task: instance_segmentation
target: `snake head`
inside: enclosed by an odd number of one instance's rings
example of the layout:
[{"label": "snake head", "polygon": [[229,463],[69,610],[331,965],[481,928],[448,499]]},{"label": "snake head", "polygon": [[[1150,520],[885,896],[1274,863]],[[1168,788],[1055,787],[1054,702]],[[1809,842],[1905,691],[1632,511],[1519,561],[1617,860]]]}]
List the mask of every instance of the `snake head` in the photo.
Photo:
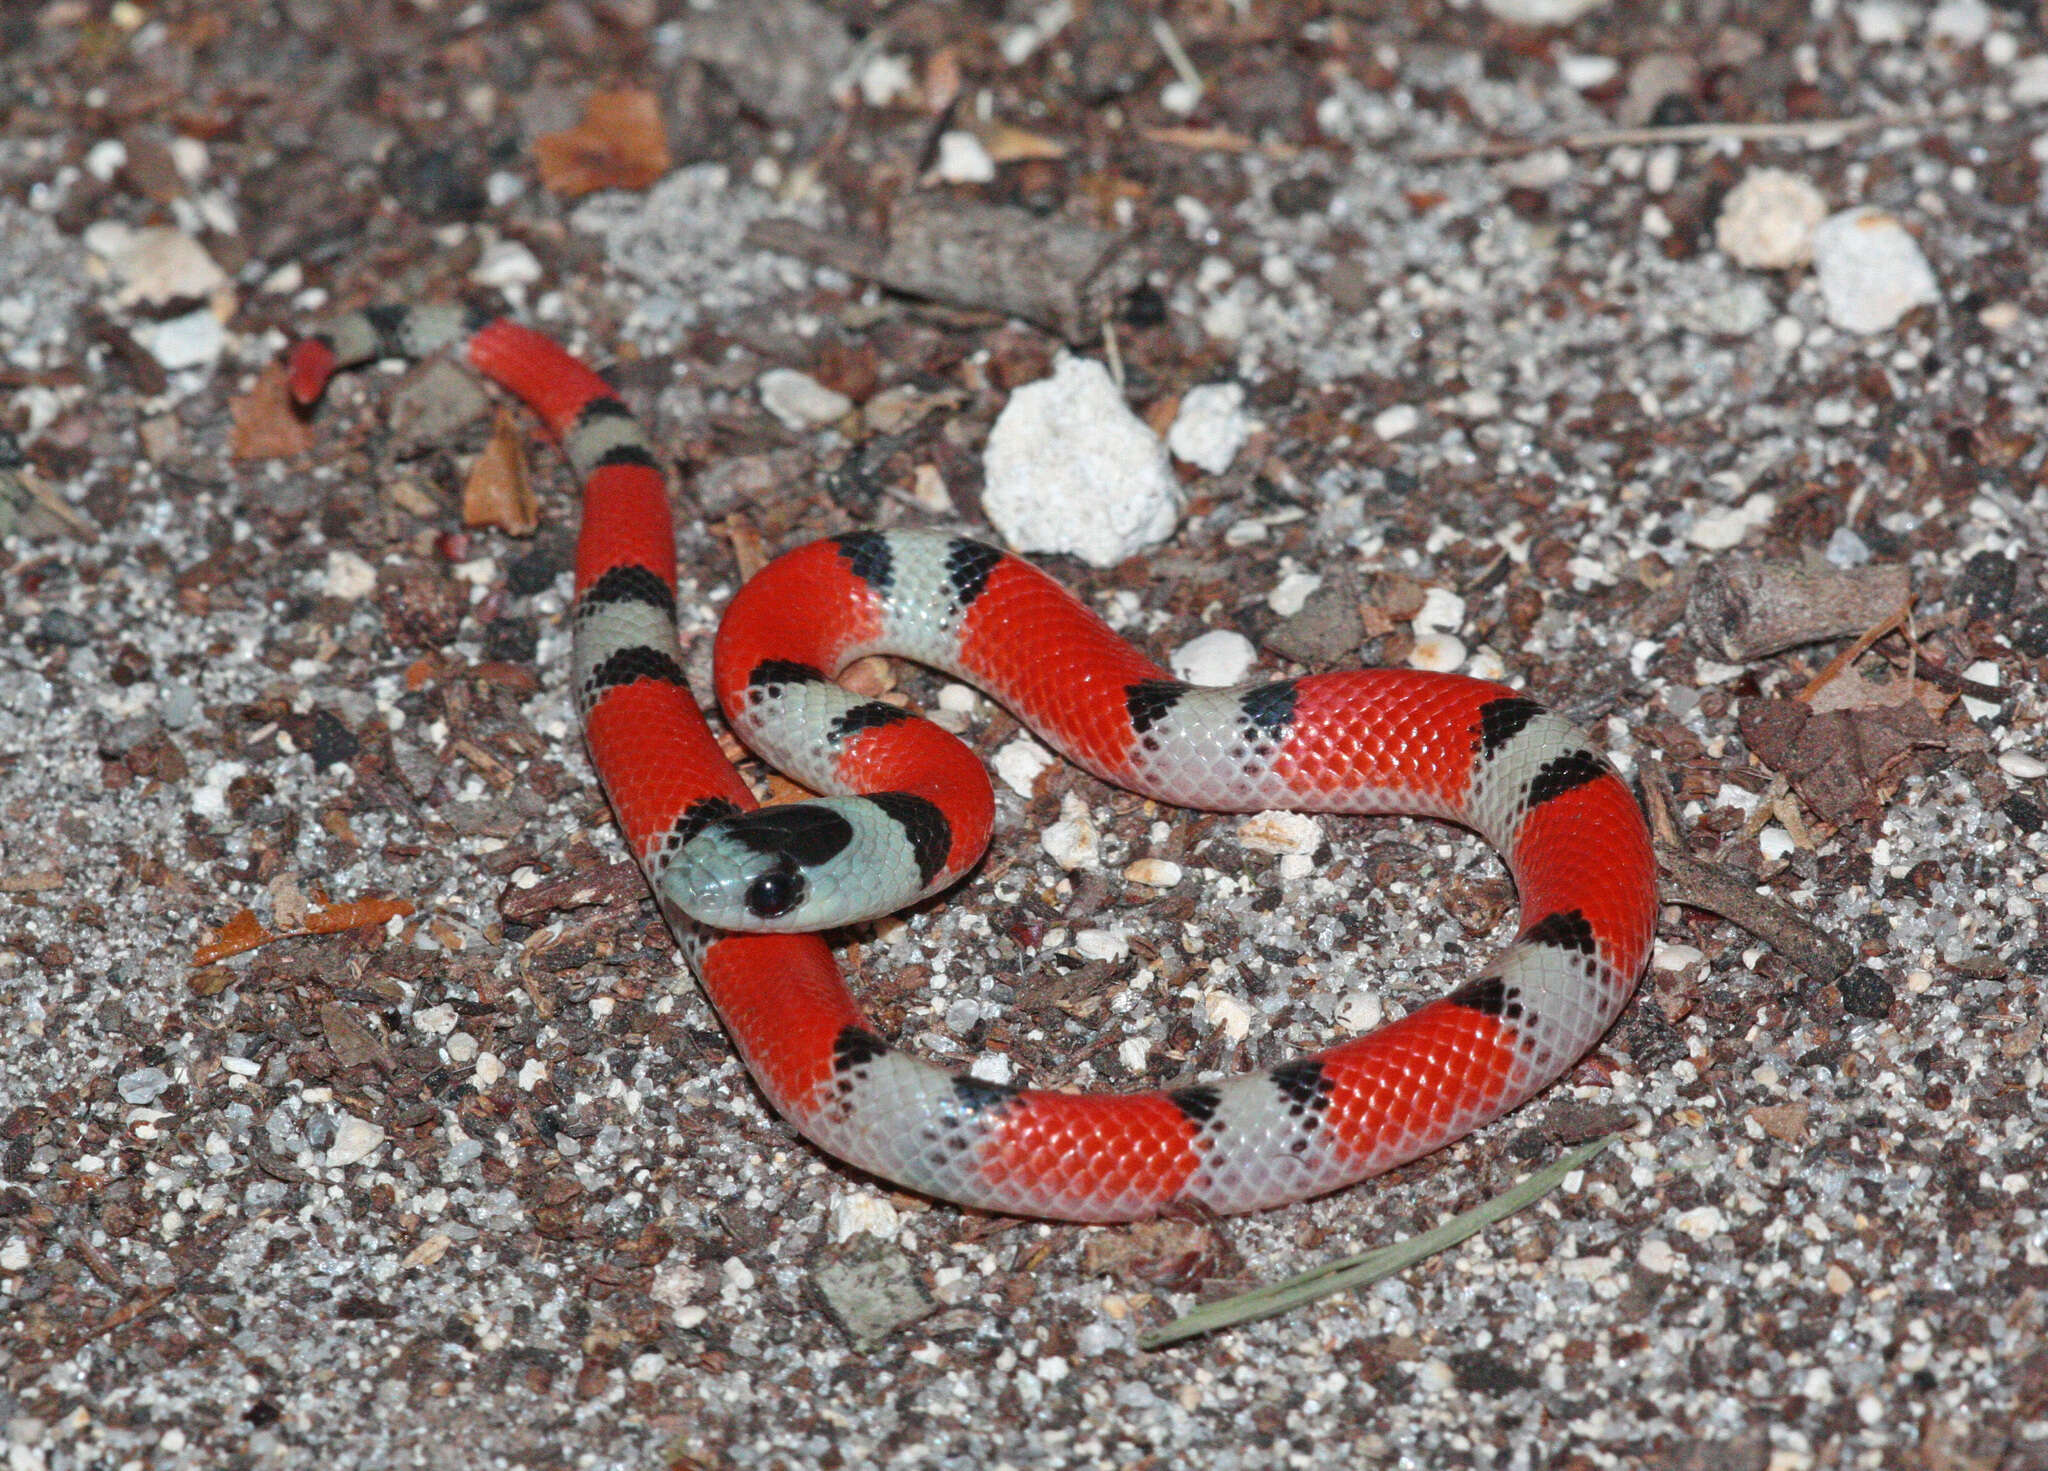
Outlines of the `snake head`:
[{"label": "snake head", "polygon": [[727,931],[788,933],[830,928],[874,916],[874,905],[863,905],[862,858],[856,825],[843,798],[780,805],[723,818],[692,837],[657,876],[662,895],[698,923]]}]

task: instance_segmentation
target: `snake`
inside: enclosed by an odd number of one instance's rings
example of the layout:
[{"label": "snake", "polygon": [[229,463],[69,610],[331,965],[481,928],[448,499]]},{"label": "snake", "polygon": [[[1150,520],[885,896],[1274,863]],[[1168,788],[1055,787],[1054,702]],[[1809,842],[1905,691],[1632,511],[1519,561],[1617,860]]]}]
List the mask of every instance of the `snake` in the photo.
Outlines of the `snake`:
[{"label": "snake", "polygon": [[[787,551],[737,588],[713,638],[712,683],[726,722],[738,737],[818,797],[763,806],[723,751],[688,684],[677,622],[677,560],[666,473],[645,432],[607,381],[543,332],[461,306],[428,303],[356,309],[297,339],[285,363],[289,395],[308,410],[342,367],[451,349],[538,414],[582,482],[582,515],[574,563],[572,686],[589,754],[633,858],[740,1057],[774,1110],[824,1152],[901,1189],[1000,1214],[1090,1222],[1257,1211],[1325,1194],[1442,1148],[1535,1096],[1568,1071],[1618,1019],[1651,953],[1657,903],[1653,846],[1627,784],[1569,721],[1508,686],[1449,672],[1391,668],[1332,671],[1220,689],[1176,680],[1031,562],[945,529],[857,530]],[[1123,1093],[1025,1087],[935,1065],[888,1043],[865,1017],[820,934],[910,905],[961,880],[989,843],[997,809],[985,766],[938,725],[835,682],[849,662],[874,653],[908,658],[978,687],[1086,773],[1164,804],[1226,812],[1290,811],[1416,815],[1473,829],[1504,857],[1520,901],[1517,935],[1468,982],[1370,1031],[1263,1071]]]}]

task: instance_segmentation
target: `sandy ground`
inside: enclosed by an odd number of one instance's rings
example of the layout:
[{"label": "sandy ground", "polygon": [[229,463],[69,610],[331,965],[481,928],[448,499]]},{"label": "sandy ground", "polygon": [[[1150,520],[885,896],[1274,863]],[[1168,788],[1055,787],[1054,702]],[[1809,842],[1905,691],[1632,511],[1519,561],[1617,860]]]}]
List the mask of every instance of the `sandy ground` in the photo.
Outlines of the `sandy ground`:
[{"label": "sandy ground", "polygon": [[[21,453],[0,518],[0,1418],[8,1467],[1269,1467],[2048,1468],[2043,1046],[2043,483],[2048,34],[2023,4],[1704,5],[1681,25],[1616,4],[1572,18],[1346,4],[1024,5],[116,4],[47,0],[0,13],[0,422]],[[1083,1229],[991,1218],[899,1194],[816,1153],[764,1107],[630,874],[565,698],[572,477],[525,421],[540,529],[462,528],[459,507],[494,409],[449,367],[352,375],[305,425],[276,414],[274,364],[291,334],[345,305],[461,297],[544,324],[614,375],[676,467],[686,633],[699,652],[746,554],[864,525],[986,526],[981,450],[1012,389],[1047,374],[1065,329],[1157,429],[1194,386],[1240,384],[1254,429],[1221,469],[1181,464],[1173,537],[1105,571],[1056,557],[1055,572],[1162,656],[1216,629],[1248,639],[1261,670],[1433,661],[1505,678],[1578,717],[1629,773],[1669,787],[1690,856],[1831,937],[1854,967],[1823,975],[1713,913],[1672,905],[1639,997],[1591,1059],[1524,1111],[1378,1182],[1253,1219]],[[1222,1076],[1322,1045],[1466,980],[1513,925],[1503,871],[1477,841],[1418,822],[1325,819],[1292,856],[1257,850],[1234,819],[1158,811],[1061,766],[1001,802],[992,858],[954,894],[847,944],[878,1028],[939,1059],[1092,1088]],[[924,302],[758,243],[761,225],[878,240],[915,200],[1109,232],[1129,254],[1107,300],[969,298]],[[1538,1208],[1366,1295],[1154,1354],[1134,1340],[1190,1303],[1423,1228],[1608,1129],[1625,1138]],[[1705,645],[1685,617],[1700,572],[1749,556],[1912,581],[1913,622],[1838,669],[1848,636],[1753,654]],[[653,136],[564,135],[598,92],[631,93]],[[1078,802],[1101,836],[1097,861],[1068,871],[1040,840]],[[1020,734],[1000,709],[953,699],[958,724],[991,755]],[[244,910],[278,939],[211,964],[201,950]],[[791,411],[777,368],[844,395],[861,413]],[[1145,857],[1180,866],[1163,891],[1126,876]],[[888,676],[929,706],[939,681],[904,666]]]}]

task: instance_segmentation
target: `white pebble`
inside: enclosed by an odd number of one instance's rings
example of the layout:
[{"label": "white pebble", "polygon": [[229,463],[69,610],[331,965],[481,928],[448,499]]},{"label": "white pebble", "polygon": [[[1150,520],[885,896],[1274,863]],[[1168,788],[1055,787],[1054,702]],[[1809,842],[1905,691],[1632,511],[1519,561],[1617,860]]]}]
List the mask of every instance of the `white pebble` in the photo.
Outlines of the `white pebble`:
[{"label": "white pebble", "polygon": [[1096,864],[1099,852],[1100,835],[1085,804],[1071,792],[1063,795],[1061,819],[1047,827],[1040,835],[1040,846],[1062,868],[1071,871]]},{"label": "white pebble", "polygon": [[444,1048],[450,1061],[459,1065],[468,1063],[478,1059],[479,1045],[475,1037],[465,1031],[455,1031],[448,1036],[444,1044]]},{"label": "white pebble", "polygon": [[1323,580],[1319,573],[1293,572],[1286,574],[1268,595],[1266,604],[1275,614],[1284,617],[1291,617],[1300,612],[1308,599],[1321,585]]},{"label": "white pebble", "polygon": [[2029,107],[2048,102],[2048,51],[2020,59],[2012,65],[2007,95],[2014,106]]},{"label": "white pebble", "polygon": [[201,308],[162,322],[140,324],[134,330],[135,337],[165,371],[177,371],[210,365],[219,359],[227,344],[226,331],[211,309]]},{"label": "white pebble", "polygon": [[996,164],[978,137],[964,130],[952,130],[940,135],[933,175],[943,182],[969,184],[990,182],[995,179],[997,172]]},{"label": "white pebble", "polygon": [[1134,861],[1125,868],[1123,877],[1132,882],[1155,888],[1170,888],[1176,886],[1184,875],[1180,865],[1171,861],[1148,857]]},{"label": "white pebble", "polygon": [[968,1075],[978,1080],[1002,1086],[1009,1086],[1014,1080],[1014,1066],[1009,1054],[998,1052],[980,1054],[969,1066]]},{"label": "white pebble", "polygon": [[1679,972],[1704,960],[1704,953],[1696,947],[1660,941],[1654,946],[1651,964],[1654,969],[1667,972]]},{"label": "white pebble", "polygon": [[1512,24],[1536,28],[1569,26],[1585,15],[1602,6],[1606,0],[1482,0],[1482,6],[1489,14]]},{"label": "white pebble", "polygon": [[859,1191],[840,1195],[833,1200],[829,1208],[830,1233],[834,1242],[842,1243],[859,1234],[867,1234],[883,1240],[894,1240],[900,1228],[900,1214],[890,1203],[878,1195],[865,1191]]},{"label": "white pebble", "polygon": [[1273,854],[1312,856],[1322,843],[1320,824],[1309,814],[1278,810],[1270,810],[1249,816],[1239,824],[1237,835],[1240,846],[1249,851]]},{"label": "white pebble", "polygon": [[1468,652],[1465,644],[1455,636],[1446,633],[1428,632],[1417,637],[1407,659],[1410,667],[1431,672],[1453,672],[1464,664]]},{"label": "white pebble", "polygon": [[1729,1223],[1724,1213],[1717,1207],[1709,1205],[1682,1212],[1674,1219],[1673,1224],[1677,1230],[1697,1241],[1704,1242],[1716,1234],[1727,1231]]},{"label": "white pebble", "polygon": [[1355,1034],[1363,1034],[1379,1026],[1384,1016],[1384,1004],[1379,996],[1372,992],[1355,992],[1345,996],[1336,1007],[1336,1019],[1340,1025]]},{"label": "white pebble", "polygon": [[1037,779],[1047,769],[1055,764],[1055,757],[1043,747],[1028,737],[1019,736],[998,750],[991,763],[996,775],[1010,790],[1027,799],[1033,796]]},{"label": "white pebble", "polygon": [[229,283],[229,278],[195,238],[172,226],[153,226],[137,229],[117,221],[101,221],[88,226],[83,235],[85,245],[122,284],[115,298],[119,305],[161,305],[174,301],[208,297]]},{"label": "white pebble", "polygon": [[418,1010],[413,1017],[413,1024],[416,1029],[429,1036],[445,1037],[453,1032],[457,1023],[457,1014],[452,1006],[445,1003]]},{"label": "white pebble", "polygon": [[1196,686],[1221,687],[1237,684],[1242,681],[1256,659],[1256,648],[1243,636],[1231,630],[1212,630],[1182,645],[1173,652],[1169,663],[1176,677]]},{"label": "white pebble", "polygon": [[1086,959],[1109,962],[1120,962],[1130,955],[1129,937],[1115,931],[1097,928],[1078,930],[1073,939],[1074,949]]},{"label": "white pebble", "polygon": [[978,692],[970,686],[958,683],[948,683],[940,688],[937,699],[938,709],[964,715],[974,713],[978,707],[980,699]]},{"label": "white pebble", "polygon": [[543,274],[542,266],[531,250],[518,240],[495,240],[484,249],[470,274],[470,279],[479,285],[494,289],[531,285],[541,281]]},{"label": "white pebble", "polygon": [[1849,8],[1849,17],[1860,41],[1867,45],[1897,44],[1908,39],[1918,15],[1898,0],[1863,0]]},{"label": "white pebble", "polygon": [[2017,751],[2006,751],[1997,756],[1997,763],[2003,771],[2016,779],[2029,781],[2038,780],[2048,775],[2048,764],[2029,754]]},{"label": "white pebble", "polygon": [[863,102],[870,107],[879,108],[888,106],[899,99],[910,100],[915,98],[917,90],[915,79],[909,64],[903,57],[885,52],[876,52],[862,65],[858,78],[858,86]]},{"label": "white pebble", "polygon": [[1567,51],[1557,55],[1556,63],[1560,80],[1567,86],[1575,90],[1587,90],[1601,86],[1610,81],[1619,73],[1619,63],[1611,57],[1594,54]]},{"label": "white pebble", "polygon": [[1657,1237],[1653,1237],[1644,1241],[1637,1251],[1636,1261],[1644,1270],[1660,1276],[1669,1275],[1676,1269],[1679,1259],[1667,1241]]},{"label": "white pebble", "polygon": [[1048,377],[1015,389],[990,431],[985,459],[984,511],[1008,544],[1021,552],[1073,553],[1093,566],[1108,567],[1171,536],[1179,515],[1180,491],[1164,443],[1127,405],[1102,363],[1065,355]]},{"label": "white pebble", "polygon": [[504,1077],[504,1067],[502,1062],[494,1053],[486,1051],[476,1054],[473,1076],[480,1090],[489,1090]]},{"label": "white pebble", "polygon": [[1872,561],[1874,554],[1869,544],[1849,527],[1841,526],[1833,531],[1823,551],[1824,558],[1832,565],[1846,569],[1865,565]]},{"label": "white pebble", "polygon": [[1226,471],[1252,432],[1253,423],[1243,410],[1245,390],[1236,382],[1200,385],[1185,392],[1166,440],[1173,456],[1214,476]]},{"label": "white pebble", "polygon": [[[1980,660],[1974,662],[1963,670],[1963,677],[1984,685],[1996,687],[2000,684],[2001,676],[1998,666],[1991,661]],[[1962,697],[1962,703],[1967,714],[1973,719],[1981,721],[1995,720],[1999,713],[1999,705],[1965,693]]]},{"label": "white pebble", "polygon": [[1827,215],[1826,201],[1818,189],[1803,177],[1772,167],[1752,170],[1728,193],[1716,222],[1716,241],[1720,249],[1741,265],[1753,269],[1781,270],[1803,264],[1812,258],[1814,232]]},{"label": "white pebble", "polygon": [[1150,1042],[1142,1037],[1130,1037],[1119,1044],[1118,1055],[1120,1062],[1128,1071],[1141,1074],[1149,1062]]},{"label": "white pebble", "polygon": [[521,1067],[516,1080],[519,1088],[523,1091],[530,1091],[547,1077],[548,1071],[547,1064],[538,1058],[529,1058]]},{"label": "white pebble", "polygon": [[1829,216],[1813,233],[1814,273],[1828,320],[1842,330],[1868,334],[1890,329],[1914,306],[1939,300],[1938,282],[1916,240],[1896,219],[1867,206]]},{"label": "white pebble", "polygon": [[1975,47],[1985,39],[1991,29],[1992,15],[1984,0],[1942,0],[1929,17],[1927,27],[1930,37],[1949,41],[1960,48]]},{"label": "white pebble", "polygon": [[[83,163],[86,172],[102,183],[110,183],[128,161],[128,152],[121,140],[108,138],[95,143],[84,156]],[[87,233],[87,242],[90,247],[91,228]]]},{"label": "white pebble", "polygon": [[1222,1031],[1227,1039],[1233,1042],[1240,1041],[1248,1034],[1251,1019],[1249,1011],[1238,999],[1223,992],[1211,991],[1203,996],[1204,1015],[1209,1025]]},{"label": "white pebble", "polygon": [[842,394],[819,383],[809,375],[789,368],[774,368],[763,373],[757,381],[757,388],[763,407],[788,429],[800,431],[832,423],[846,415],[853,407],[852,401]]},{"label": "white pebble", "polygon": [[1774,862],[1789,858],[1797,846],[1789,832],[1776,824],[1769,824],[1758,833],[1758,843],[1760,851],[1767,860]]},{"label": "white pebble", "polygon": [[326,1164],[330,1167],[345,1167],[365,1160],[385,1143],[386,1136],[384,1128],[354,1116],[344,1114],[338,1126],[334,1140],[327,1153]]},{"label": "white pebble", "polygon": [[1691,545],[1707,550],[1727,550],[1739,545],[1751,531],[1766,525],[1775,512],[1775,500],[1770,494],[1758,492],[1747,497],[1738,507],[1717,509],[1701,514],[1687,531],[1687,540]]},{"label": "white pebble", "polygon": [[1372,425],[1373,432],[1382,440],[1393,441],[1411,432],[1419,426],[1421,419],[1420,409],[1411,404],[1396,404],[1382,411],[1373,418]]},{"label": "white pebble", "polygon": [[1431,587],[1426,590],[1422,607],[1410,621],[1417,633],[1434,630],[1449,631],[1462,627],[1466,614],[1466,604],[1463,598],[1443,587]]}]

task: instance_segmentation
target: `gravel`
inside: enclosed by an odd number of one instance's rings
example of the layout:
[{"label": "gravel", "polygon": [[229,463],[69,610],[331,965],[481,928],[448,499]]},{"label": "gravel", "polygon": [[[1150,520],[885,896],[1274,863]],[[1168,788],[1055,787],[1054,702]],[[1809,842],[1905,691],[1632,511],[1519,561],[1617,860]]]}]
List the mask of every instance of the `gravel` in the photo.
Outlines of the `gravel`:
[{"label": "gravel", "polygon": [[[767,0],[756,6],[355,7],[302,0],[227,13],[46,3],[0,16],[0,427],[97,538],[33,522],[0,540],[0,1432],[8,1467],[1255,1467],[2048,1468],[2048,1000],[2044,530],[2048,277],[2041,271],[2043,36],[2020,10],[1968,3],[1726,8],[1674,21],[1606,5],[1173,7],[1174,61],[1138,6],[874,7]],[[694,677],[743,555],[865,525],[988,525],[986,450],[1005,406],[1058,370],[1045,333],[966,307],[918,303],[746,242],[756,220],[878,238],[905,203],[961,200],[1130,232],[1147,280],[1080,349],[1150,444],[1166,519],[1138,556],[1052,563],[1064,581],[1156,655],[1226,632],[1278,677],[1282,656],[1487,669],[1569,712],[1628,770],[1669,778],[1686,846],[1853,946],[1857,964],[1820,979],[1713,915],[1670,908],[1642,993],[1592,1058],[1523,1112],[1379,1182],[1257,1218],[1082,1229],[986,1218],[897,1193],[821,1157],[766,1111],[623,862],[566,699],[572,479],[551,448],[531,453],[544,524],[531,542],[458,523],[461,486],[490,429],[478,402],[426,435],[392,422],[432,369],[353,374],[329,390],[304,453],[234,460],[289,336],[340,305],[503,292],[613,375],[679,473],[681,614]],[[981,1077],[1121,1088],[1268,1066],[1468,981],[1515,924],[1501,866],[1473,840],[1420,822],[1166,813],[1051,762],[995,706],[949,697],[945,710],[1001,773],[995,853],[958,892],[847,940],[846,959],[879,1030]],[[1923,734],[1819,815],[1744,739],[1743,712],[1799,695],[1844,644],[1719,664],[1688,641],[1684,594],[1698,567],[1732,553],[1910,568],[1915,648],[1881,641],[1848,689],[1913,691]],[[1371,1292],[1150,1356],[1135,1339],[1181,1306],[1425,1228],[1579,1141],[1620,1130],[1622,1141],[1543,1204]],[[679,165],[646,193],[556,199],[537,180],[530,141],[621,81],[657,91]],[[1766,168],[1797,177],[1833,212],[1804,267],[1783,232],[1717,244],[1730,193]],[[775,415],[756,385],[799,373],[852,411]],[[992,180],[929,179],[945,132],[974,139]],[[86,240],[154,243],[153,285],[97,259]],[[1853,311],[1830,283],[1831,231],[1865,252]],[[1178,469],[1157,443],[1190,399],[1207,428]],[[275,938],[229,958],[199,956],[233,922]],[[900,669],[885,677],[928,706],[939,683]]]}]

